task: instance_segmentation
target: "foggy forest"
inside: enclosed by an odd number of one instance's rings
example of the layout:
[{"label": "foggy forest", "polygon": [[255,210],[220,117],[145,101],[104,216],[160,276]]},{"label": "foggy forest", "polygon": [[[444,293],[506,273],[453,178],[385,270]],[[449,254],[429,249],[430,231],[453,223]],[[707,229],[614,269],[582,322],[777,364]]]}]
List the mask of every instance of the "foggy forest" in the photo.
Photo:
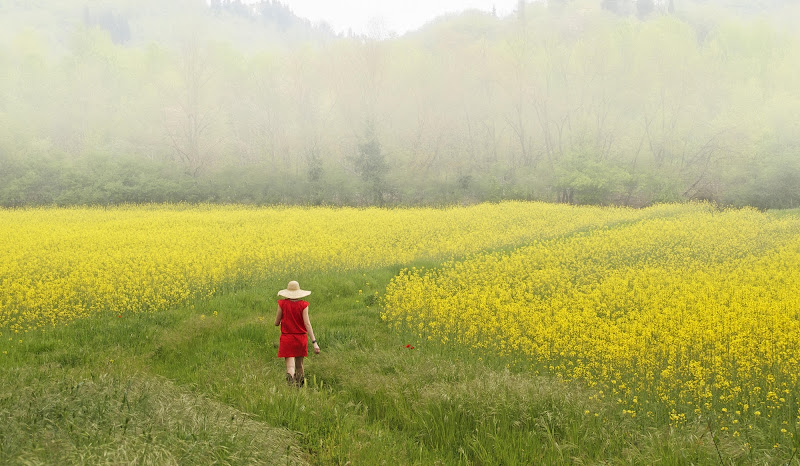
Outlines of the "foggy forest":
[{"label": "foggy forest", "polygon": [[796,28],[800,7],[787,0],[569,0],[521,3],[508,17],[478,10],[443,16],[401,36],[376,26],[370,34],[335,33],[330,26],[302,19],[280,2],[121,0],[90,2],[82,0],[0,0],[0,205],[7,207],[46,205],[101,205],[160,202],[383,206],[469,204],[506,199],[639,207],[664,202],[699,200],[764,209],[800,207],[800,34]]}]

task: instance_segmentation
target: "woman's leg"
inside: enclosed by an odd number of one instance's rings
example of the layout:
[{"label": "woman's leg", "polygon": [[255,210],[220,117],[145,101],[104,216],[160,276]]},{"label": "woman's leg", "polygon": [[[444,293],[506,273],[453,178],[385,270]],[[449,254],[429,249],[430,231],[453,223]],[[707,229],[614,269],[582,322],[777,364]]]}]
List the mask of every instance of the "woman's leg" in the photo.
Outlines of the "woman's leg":
[{"label": "woman's leg", "polygon": [[292,380],[293,380],[295,375],[296,369],[295,358],[293,357],[286,357],[285,360],[286,365],[287,381]]},{"label": "woman's leg", "polygon": [[304,358],[302,357],[296,357],[296,370],[295,374],[294,379],[298,386],[303,386],[305,381],[304,378],[304,368],[303,364]]}]

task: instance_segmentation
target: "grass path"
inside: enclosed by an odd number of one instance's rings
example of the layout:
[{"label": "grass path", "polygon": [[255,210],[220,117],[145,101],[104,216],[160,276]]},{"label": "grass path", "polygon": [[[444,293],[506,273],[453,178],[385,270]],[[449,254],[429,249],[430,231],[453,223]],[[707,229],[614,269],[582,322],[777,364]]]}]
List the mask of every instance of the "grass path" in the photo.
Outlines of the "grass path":
[{"label": "grass path", "polygon": [[[276,357],[279,331],[273,325],[276,291],[285,286],[284,279],[230,292],[193,305],[152,314],[101,316],[40,334],[28,334],[20,345],[3,342],[0,381],[0,464],[46,463],[237,464],[257,463],[280,464],[653,464],[719,463],[709,432],[670,433],[667,429],[641,428],[590,399],[579,386],[565,386],[548,377],[534,377],[497,359],[395,333],[382,323],[375,298],[400,267],[350,273],[312,274],[296,277],[304,288],[311,289],[311,316],[323,354],[307,359],[308,388],[301,390],[285,387],[283,361]],[[739,459],[719,445],[725,458]]]}]

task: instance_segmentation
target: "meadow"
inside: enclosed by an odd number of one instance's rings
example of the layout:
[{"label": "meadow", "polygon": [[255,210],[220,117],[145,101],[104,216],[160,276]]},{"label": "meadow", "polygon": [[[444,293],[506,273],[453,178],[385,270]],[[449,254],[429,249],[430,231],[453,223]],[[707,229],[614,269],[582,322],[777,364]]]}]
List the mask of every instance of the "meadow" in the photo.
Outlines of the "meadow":
[{"label": "meadow", "polygon": [[[287,464],[798,464],[798,346],[800,335],[800,217],[796,212],[764,213],[752,210],[721,210],[706,204],[660,205],[640,210],[508,202],[467,207],[388,209],[151,205],[110,208],[0,210],[0,463]],[[301,390],[286,388],[276,354],[275,294],[291,278],[311,290],[311,316],[324,353],[308,360],[309,387]]]}]

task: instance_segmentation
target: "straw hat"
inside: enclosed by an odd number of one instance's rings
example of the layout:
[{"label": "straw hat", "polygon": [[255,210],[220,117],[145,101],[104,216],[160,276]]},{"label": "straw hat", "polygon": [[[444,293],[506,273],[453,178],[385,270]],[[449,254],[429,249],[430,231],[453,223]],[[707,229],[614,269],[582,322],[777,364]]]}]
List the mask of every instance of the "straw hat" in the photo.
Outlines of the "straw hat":
[{"label": "straw hat", "polygon": [[278,292],[278,296],[282,296],[289,299],[298,299],[310,295],[311,291],[304,290],[300,289],[298,281],[290,281],[287,286],[287,288],[282,290]]}]

